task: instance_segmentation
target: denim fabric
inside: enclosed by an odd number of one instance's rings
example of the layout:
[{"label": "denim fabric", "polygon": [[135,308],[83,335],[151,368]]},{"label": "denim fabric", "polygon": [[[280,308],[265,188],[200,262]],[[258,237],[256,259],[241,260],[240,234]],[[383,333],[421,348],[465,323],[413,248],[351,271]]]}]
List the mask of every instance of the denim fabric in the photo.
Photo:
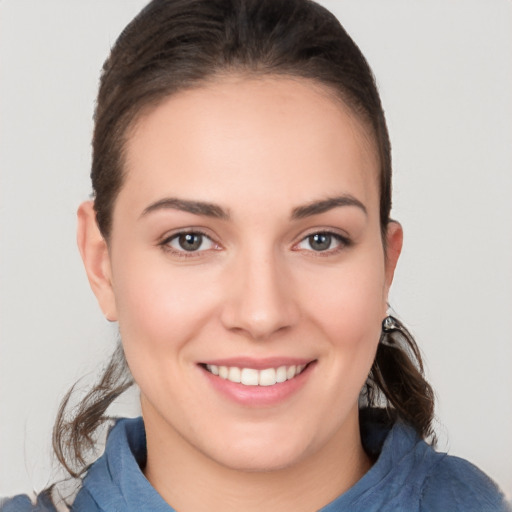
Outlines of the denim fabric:
[{"label": "denim fabric", "polygon": [[[412,427],[398,421],[390,428],[363,415],[361,428],[363,443],[367,452],[377,457],[375,464],[353,487],[322,508],[319,512],[384,512],[388,511],[427,512],[451,511],[478,512],[502,512],[511,510],[502,494],[491,479],[470,463],[460,458],[437,452],[419,437]],[[82,486],[72,506],[72,512],[176,512],[160,496],[147,480],[140,468],[144,466],[146,455],[146,443],[144,425],[141,418],[119,420],[109,434],[105,453],[92,465],[83,481]],[[25,496],[19,496],[0,506],[1,512],[56,512],[47,495],[40,495],[35,505]]]}]

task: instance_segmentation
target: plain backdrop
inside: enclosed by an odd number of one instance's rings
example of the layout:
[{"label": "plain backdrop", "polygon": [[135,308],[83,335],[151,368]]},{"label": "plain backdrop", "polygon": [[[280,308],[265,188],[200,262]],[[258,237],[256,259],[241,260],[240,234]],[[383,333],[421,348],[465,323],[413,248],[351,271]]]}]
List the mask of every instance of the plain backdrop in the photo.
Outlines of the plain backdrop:
[{"label": "plain backdrop", "polygon": [[[437,427],[440,449],[469,459],[493,477],[512,496],[512,149],[512,2],[505,0],[346,0],[321,2],[333,10],[366,55],[376,75],[387,115],[393,147],[395,200],[393,214],[405,227],[405,244],[391,296],[392,307],[412,329],[425,356],[427,373],[437,393]],[[53,480],[55,473],[51,456],[50,433],[60,398],[75,381],[85,375],[92,377],[113,349],[117,329],[104,320],[88,285],[75,244],[75,214],[78,204],[89,197],[90,144],[94,101],[101,65],[119,32],[145,2],[138,0],[2,0],[0,8],[0,495],[39,490]],[[117,410],[123,414],[137,414],[136,397],[125,397]]]}]

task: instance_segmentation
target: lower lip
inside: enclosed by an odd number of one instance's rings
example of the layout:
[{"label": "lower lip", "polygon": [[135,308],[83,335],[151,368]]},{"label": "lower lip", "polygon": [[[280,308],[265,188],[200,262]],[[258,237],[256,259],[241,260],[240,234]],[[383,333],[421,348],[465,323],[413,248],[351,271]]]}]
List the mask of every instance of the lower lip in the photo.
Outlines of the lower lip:
[{"label": "lower lip", "polygon": [[308,364],[300,374],[289,380],[269,386],[249,386],[239,383],[235,383],[214,375],[202,366],[199,367],[205,375],[212,387],[226,397],[239,404],[249,407],[268,407],[275,406],[284,402],[304,386],[312,372],[315,362]]}]

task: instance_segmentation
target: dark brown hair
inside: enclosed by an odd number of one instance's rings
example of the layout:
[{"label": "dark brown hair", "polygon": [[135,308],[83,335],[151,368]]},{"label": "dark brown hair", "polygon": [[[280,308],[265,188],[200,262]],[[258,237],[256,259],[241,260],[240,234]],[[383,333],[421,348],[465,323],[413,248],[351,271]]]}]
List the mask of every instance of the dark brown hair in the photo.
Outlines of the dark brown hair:
[{"label": "dark brown hair", "polygon": [[[380,160],[380,223],[384,242],[391,211],[391,151],[384,113],[372,72],[362,53],[333,15],[324,8],[309,0],[152,0],[120,35],[103,67],[95,115],[92,170],[91,174],[97,223],[107,242],[111,231],[113,205],[124,181],[124,148],[131,129],[141,114],[178,91],[200,86],[225,74],[234,73],[255,76],[292,76],[311,80],[329,89],[348,106],[372,133]],[[434,404],[432,390],[424,378],[421,357],[412,336],[403,327],[384,335],[362,395],[365,406],[381,405],[393,418],[397,416],[410,424],[424,437],[430,435]],[[71,393],[64,399],[54,429],[54,447],[58,458],[73,475],[79,475],[87,465],[85,453],[94,446],[96,429],[106,420],[106,410],[110,403],[133,382],[120,345],[100,381],[86,396],[69,417],[66,412]]]}]

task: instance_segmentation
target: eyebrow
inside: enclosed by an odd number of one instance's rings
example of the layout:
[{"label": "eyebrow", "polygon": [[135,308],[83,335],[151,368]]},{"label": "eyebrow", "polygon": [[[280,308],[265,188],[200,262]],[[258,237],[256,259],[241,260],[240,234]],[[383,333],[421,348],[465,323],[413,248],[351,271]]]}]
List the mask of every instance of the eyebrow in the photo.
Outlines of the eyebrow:
[{"label": "eyebrow", "polygon": [[212,203],[200,201],[187,200],[175,198],[165,198],[151,204],[142,212],[141,217],[142,217],[154,211],[165,209],[170,209],[179,210],[193,214],[225,220],[229,219],[229,213],[218,205]]},{"label": "eyebrow", "polygon": [[[163,209],[172,209],[187,212],[192,214],[215,218],[223,220],[229,220],[230,216],[228,212],[220,206],[213,203],[175,198],[164,198],[151,204],[142,212],[141,218],[152,212]],[[337,207],[354,206],[362,210],[367,216],[367,210],[363,203],[351,195],[347,194],[308,203],[308,204],[294,208],[291,215],[292,220],[297,220],[326,212]]]},{"label": "eyebrow", "polygon": [[363,203],[356,198],[348,194],[334,197],[312,202],[303,206],[300,206],[293,209],[291,217],[294,220],[302,219],[311,216],[321,214],[338,207],[354,206],[362,210],[367,216],[367,210]]}]

